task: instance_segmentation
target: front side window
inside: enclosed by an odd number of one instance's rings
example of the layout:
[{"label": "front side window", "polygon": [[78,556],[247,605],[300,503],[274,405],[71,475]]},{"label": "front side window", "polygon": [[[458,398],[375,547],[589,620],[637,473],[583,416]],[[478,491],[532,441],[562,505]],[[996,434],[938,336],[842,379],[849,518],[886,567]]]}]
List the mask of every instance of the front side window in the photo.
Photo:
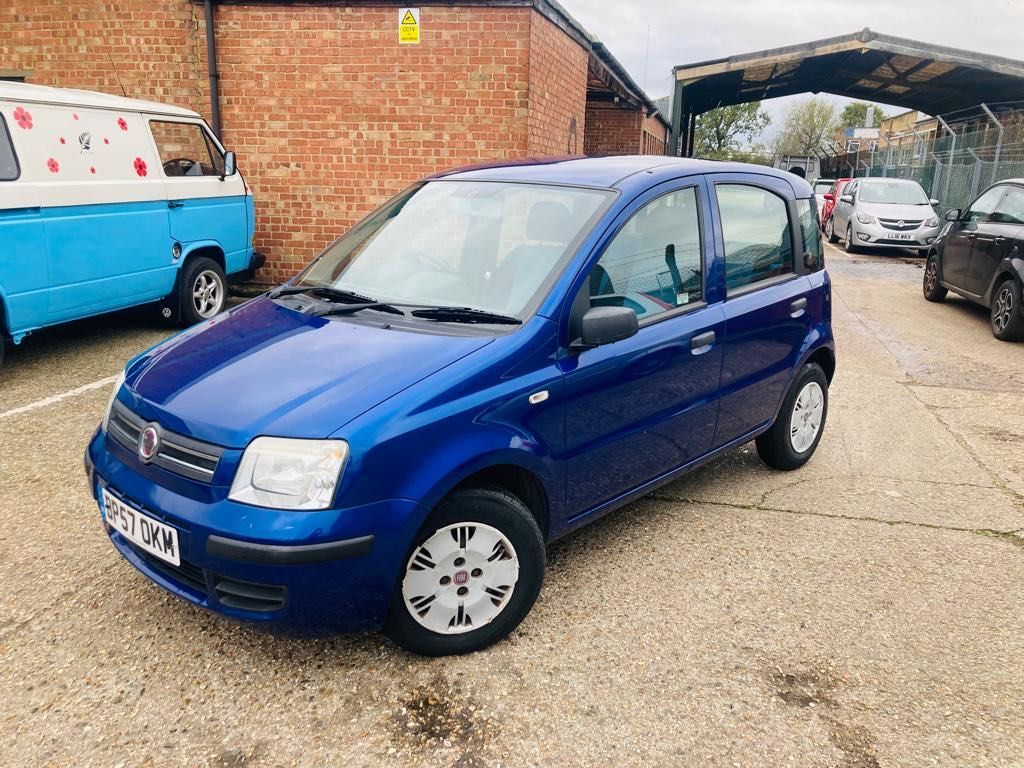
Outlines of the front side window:
[{"label": "front side window", "polygon": [[522,318],[557,278],[573,245],[615,193],[611,191],[537,184],[485,181],[439,180],[413,187],[363,221],[330,247],[295,280],[299,286],[326,287],[349,291],[391,304],[415,304],[433,307],[465,307]]},{"label": "front side window", "polygon": [[765,280],[793,273],[793,245],[787,207],[784,199],[768,190],[753,186],[734,184],[718,184],[715,189],[722,225],[725,255],[727,294]]},{"label": "front side window", "polygon": [[803,260],[807,271],[817,271],[824,267],[821,234],[816,205],[812,205],[810,200],[800,199],[797,203],[803,246]]},{"label": "front side window", "polygon": [[185,177],[218,176],[223,174],[224,160],[223,156],[206,133],[201,125],[194,123],[184,123],[153,120],[149,124],[157,146],[165,175],[169,177]]},{"label": "front side window", "polygon": [[988,190],[979,197],[970,207],[963,218],[968,222],[987,221],[996,208],[996,207],[1004,193],[1006,187],[998,186]]},{"label": "front side window", "polygon": [[701,238],[696,188],[692,187],[664,195],[654,200],[635,213],[615,236],[591,271],[589,280],[590,306],[624,306],[634,310],[640,320],[703,300]]},{"label": "front side window", "polygon": [[1024,189],[1013,186],[1007,186],[1005,195],[990,218],[993,222],[1009,224],[1024,224]]},{"label": "front side window", "polygon": [[18,163],[5,119],[0,114],[0,181],[7,181],[16,180],[20,174]]}]

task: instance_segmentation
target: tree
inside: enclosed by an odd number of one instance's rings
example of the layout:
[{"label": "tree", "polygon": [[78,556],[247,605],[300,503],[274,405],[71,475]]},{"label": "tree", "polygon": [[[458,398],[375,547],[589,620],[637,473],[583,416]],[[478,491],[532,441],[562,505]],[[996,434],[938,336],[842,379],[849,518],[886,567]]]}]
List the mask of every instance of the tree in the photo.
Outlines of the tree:
[{"label": "tree", "polygon": [[[842,127],[851,127],[855,128],[864,127],[879,127],[886,116],[882,110],[877,106],[868,104],[867,102],[852,102],[844,108],[839,117],[839,125]],[[867,111],[870,106],[874,106],[872,124],[866,126]]]},{"label": "tree", "polygon": [[820,148],[833,132],[836,126],[836,105],[822,97],[809,97],[791,105],[786,113],[781,131],[773,145],[778,154],[799,155],[812,155]]},{"label": "tree", "polygon": [[740,150],[744,143],[749,144],[763,132],[771,122],[770,117],[758,101],[713,109],[698,116],[696,123],[695,154],[700,157],[712,159],[728,159]]}]

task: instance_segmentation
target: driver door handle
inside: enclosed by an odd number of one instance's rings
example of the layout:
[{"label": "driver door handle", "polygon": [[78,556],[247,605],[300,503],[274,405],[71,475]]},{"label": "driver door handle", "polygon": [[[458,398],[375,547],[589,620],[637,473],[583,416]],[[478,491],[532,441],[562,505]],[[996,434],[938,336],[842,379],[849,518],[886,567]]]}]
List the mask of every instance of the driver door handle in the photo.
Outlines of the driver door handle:
[{"label": "driver door handle", "polygon": [[178,200],[174,200],[167,203],[168,208],[180,208],[184,206],[183,201]]}]

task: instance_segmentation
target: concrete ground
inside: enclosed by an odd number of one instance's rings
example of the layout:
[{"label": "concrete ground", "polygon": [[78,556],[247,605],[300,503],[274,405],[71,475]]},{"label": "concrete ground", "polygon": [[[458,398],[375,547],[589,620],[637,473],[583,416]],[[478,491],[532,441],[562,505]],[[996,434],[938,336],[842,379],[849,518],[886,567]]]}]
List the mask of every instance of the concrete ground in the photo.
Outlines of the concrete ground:
[{"label": "concrete ground", "polygon": [[117,555],[103,534],[81,470],[81,452],[107,401],[109,384],[82,387],[115,375],[126,358],[166,333],[140,312],[81,323],[29,338],[0,373],[0,766],[195,766],[199,767],[489,765],[957,766],[1024,766],[1024,409],[1024,347],[993,339],[985,311],[953,298],[940,306],[921,299],[921,260],[895,255],[848,257],[830,248],[839,361],[826,432],[814,460],[793,474],[763,467],[751,445],[608,517],[551,549],[547,581],[536,608],[510,640],[470,657],[430,660],[409,656],[378,635],[286,640],[230,622],[165,595]]}]

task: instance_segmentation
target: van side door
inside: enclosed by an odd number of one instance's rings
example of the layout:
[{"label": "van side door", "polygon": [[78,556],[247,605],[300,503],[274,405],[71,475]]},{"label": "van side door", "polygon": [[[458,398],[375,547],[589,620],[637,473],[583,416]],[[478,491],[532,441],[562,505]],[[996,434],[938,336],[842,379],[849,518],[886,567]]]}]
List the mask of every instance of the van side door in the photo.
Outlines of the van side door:
[{"label": "van side door", "polygon": [[725,327],[720,408],[714,443],[716,448],[747,436],[773,421],[811,328],[812,284],[804,274],[804,264],[794,256],[802,243],[792,187],[782,179],[754,174],[717,174],[708,178],[711,183],[718,251],[723,255],[725,271]]},{"label": "van side door", "polygon": [[[2,103],[0,107],[0,337],[9,332],[17,338],[21,332],[46,324],[48,303],[48,278],[45,240],[40,210],[39,191],[27,169],[22,168],[12,134],[20,129],[19,122],[14,118],[15,104]],[[22,117],[21,125],[31,125],[28,118]]]},{"label": "van side door", "polygon": [[564,373],[566,455],[566,508],[570,522],[702,456],[708,449],[715,426],[724,324],[718,296],[709,286],[710,259],[705,256],[704,235],[710,227],[704,181],[696,177],[665,183],[643,194],[619,215],[599,250],[600,256],[580,276],[565,335],[573,336],[573,319],[592,307],[622,306],[631,308],[638,316],[639,332],[629,339],[577,352],[568,349],[558,362]]},{"label": "van side door", "polygon": [[171,236],[188,252],[189,246],[214,245],[220,249],[224,257],[226,274],[230,274],[247,268],[250,262],[251,248],[245,184],[240,174],[224,175],[224,152],[202,121],[150,115],[148,122],[160,161],[167,192]]}]

